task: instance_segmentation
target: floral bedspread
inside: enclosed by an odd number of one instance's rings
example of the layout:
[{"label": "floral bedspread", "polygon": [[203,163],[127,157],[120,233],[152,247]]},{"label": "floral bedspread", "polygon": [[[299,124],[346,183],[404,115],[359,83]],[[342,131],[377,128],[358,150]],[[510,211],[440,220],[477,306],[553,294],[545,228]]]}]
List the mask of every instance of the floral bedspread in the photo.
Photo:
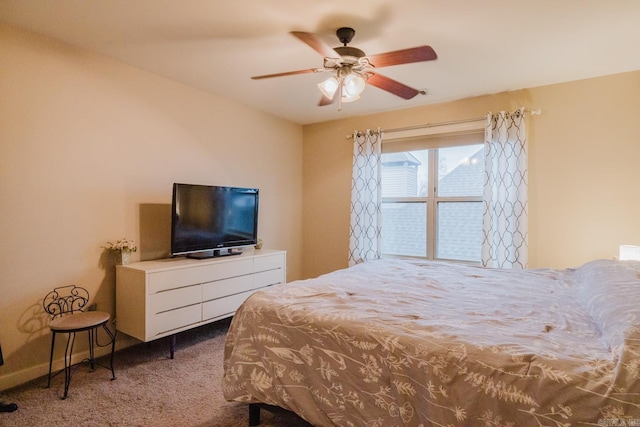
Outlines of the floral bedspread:
[{"label": "floral bedspread", "polygon": [[640,425],[640,262],[597,260],[574,269],[500,270],[450,263],[409,260],[386,259],[362,264],[315,278],[276,286],[255,293],[237,310],[228,334],[225,351],[223,389],[226,400],[276,405],[294,411],[315,426],[517,426]]}]

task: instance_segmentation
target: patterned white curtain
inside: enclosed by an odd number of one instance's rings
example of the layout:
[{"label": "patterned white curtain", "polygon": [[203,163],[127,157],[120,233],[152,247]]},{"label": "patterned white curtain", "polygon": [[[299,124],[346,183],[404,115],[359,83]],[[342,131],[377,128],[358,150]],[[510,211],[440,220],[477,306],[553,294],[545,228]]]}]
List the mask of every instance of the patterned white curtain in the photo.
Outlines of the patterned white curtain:
[{"label": "patterned white curtain", "polygon": [[527,268],[528,245],[527,143],[524,110],[521,109],[513,113],[488,114],[485,132],[485,174],[484,197],[482,265],[489,267],[512,268]]},{"label": "patterned white curtain", "polygon": [[354,142],[352,188],[350,216],[349,266],[375,259],[381,258],[381,148],[382,135],[379,128],[378,131],[354,132]]}]

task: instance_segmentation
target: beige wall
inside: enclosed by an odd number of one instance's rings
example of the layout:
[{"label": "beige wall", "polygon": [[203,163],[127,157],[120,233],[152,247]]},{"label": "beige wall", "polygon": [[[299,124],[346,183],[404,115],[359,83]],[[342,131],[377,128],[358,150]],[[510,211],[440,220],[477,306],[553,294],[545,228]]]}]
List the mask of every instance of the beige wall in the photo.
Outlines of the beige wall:
[{"label": "beige wall", "polygon": [[348,254],[349,210],[352,141],[344,138],[355,129],[393,128],[484,116],[489,111],[512,111],[520,107],[542,110],[542,115],[529,118],[529,267],[570,268],[596,258],[611,258],[617,256],[619,244],[640,244],[640,119],[640,71],[473,98],[436,105],[304,126],[304,276],[311,277],[346,266]]},{"label": "beige wall", "polygon": [[134,254],[134,260],[168,254],[168,216],[172,182],[182,182],[257,187],[261,190],[259,228],[266,247],[288,250],[288,280],[302,276],[302,127],[258,111],[87,52],[6,26],[0,26],[0,341],[6,364],[0,368],[0,390],[47,372],[50,337],[40,303],[51,288],[73,283],[87,286],[101,310],[114,312],[115,268],[100,246],[124,236],[140,244],[142,250]]}]

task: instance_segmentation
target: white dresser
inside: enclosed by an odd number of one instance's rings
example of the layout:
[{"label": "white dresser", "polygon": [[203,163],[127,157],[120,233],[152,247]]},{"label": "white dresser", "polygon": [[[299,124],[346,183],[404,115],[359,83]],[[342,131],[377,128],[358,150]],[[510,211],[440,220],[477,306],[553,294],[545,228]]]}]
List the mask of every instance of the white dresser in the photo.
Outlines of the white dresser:
[{"label": "white dresser", "polygon": [[231,316],[250,294],[259,289],[286,282],[286,251],[261,249],[248,251],[242,254],[201,260],[185,258],[172,258],[139,262],[126,265],[118,265],[116,269],[116,330],[146,342],[167,336],[173,336],[171,350],[173,355],[176,333]]}]

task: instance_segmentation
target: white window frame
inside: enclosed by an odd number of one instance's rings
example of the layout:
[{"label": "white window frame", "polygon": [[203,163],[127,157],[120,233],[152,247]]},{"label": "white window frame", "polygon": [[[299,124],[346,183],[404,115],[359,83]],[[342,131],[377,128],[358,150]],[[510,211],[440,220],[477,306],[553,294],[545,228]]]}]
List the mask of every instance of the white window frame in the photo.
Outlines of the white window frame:
[{"label": "white window frame", "polygon": [[[420,150],[428,150],[428,163],[429,183],[427,197],[384,197],[382,202],[426,203],[426,259],[435,260],[447,260],[443,258],[436,258],[437,250],[437,220],[438,202],[482,202],[482,196],[452,196],[442,197],[438,196],[438,175],[437,171],[438,159],[438,148],[456,147],[484,143],[484,135],[485,123],[484,119],[450,124],[428,126],[395,132],[391,137],[385,134],[382,140],[382,153],[401,152]],[[449,260],[459,262],[476,263],[472,261],[459,260]],[[382,254],[386,257],[401,257],[396,255]]]}]

